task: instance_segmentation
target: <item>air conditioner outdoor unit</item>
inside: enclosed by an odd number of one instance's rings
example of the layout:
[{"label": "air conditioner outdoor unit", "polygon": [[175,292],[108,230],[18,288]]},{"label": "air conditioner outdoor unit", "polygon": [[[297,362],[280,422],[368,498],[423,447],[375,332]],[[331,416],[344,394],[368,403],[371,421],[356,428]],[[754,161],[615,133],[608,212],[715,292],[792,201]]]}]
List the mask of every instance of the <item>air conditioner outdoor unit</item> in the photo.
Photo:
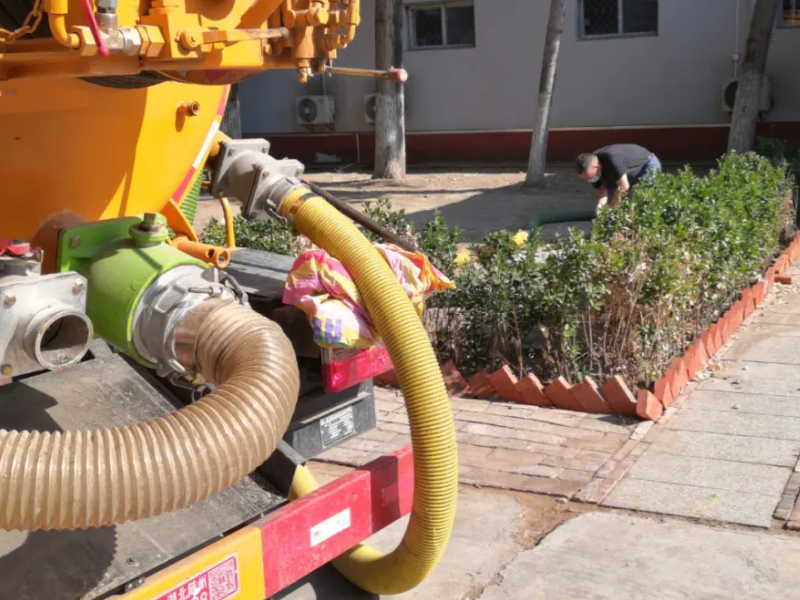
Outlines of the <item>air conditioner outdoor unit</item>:
[{"label": "air conditioner outdoor unit", "polygon": [[335,107],[334,98],[330,96],[299,96],[296,101],[296,118],[299,125],[329,125],[334,123],[335,111]]},{"label": "air conditioner outdoor unit", "polygon": [[[722,93],[722,109],[728,112],[732,112],[733,110],[738,84],[738,80],[732,79],[723,86]],[[759,100],[759,112],[768,112],[772,107],[773,102],[771,81],[769,77],[765,77],[764,82],[761,88],[761,96]]]}]

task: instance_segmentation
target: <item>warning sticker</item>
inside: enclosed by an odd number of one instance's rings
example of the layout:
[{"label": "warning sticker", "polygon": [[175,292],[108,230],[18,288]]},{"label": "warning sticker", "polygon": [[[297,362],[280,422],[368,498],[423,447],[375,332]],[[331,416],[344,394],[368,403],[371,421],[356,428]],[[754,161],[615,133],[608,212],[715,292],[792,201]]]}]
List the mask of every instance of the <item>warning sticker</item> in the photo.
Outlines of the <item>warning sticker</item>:
[{"label": "warning sticker", "polygon": [[240,591],[240,586],[237,555],[232,555],[213,566],[185,581],[168,592],[153,600],[224,600],[233,596]]},{"label": "warning sticker", "polygon": [[349,508],[346,509],[319,523],[310,529],[310,546],[313,547],[329,539],[335,535],[347,529],[351,526],[351,513]]}]

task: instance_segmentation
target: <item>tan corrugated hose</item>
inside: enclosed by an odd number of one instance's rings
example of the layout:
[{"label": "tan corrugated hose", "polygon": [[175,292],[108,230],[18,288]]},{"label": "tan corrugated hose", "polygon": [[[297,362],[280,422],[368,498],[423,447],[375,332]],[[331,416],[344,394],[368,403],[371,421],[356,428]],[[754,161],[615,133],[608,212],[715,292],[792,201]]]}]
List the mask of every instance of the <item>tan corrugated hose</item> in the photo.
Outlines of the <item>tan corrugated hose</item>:
[{"label": "tan corrugated hose", "polygon": [[299,374],[292,346],[278,325],[242,305],[211,299],[192,310],[179,328],[179,342],[191,350],[196,371],[219,385],[214,391],[185,408],[150,421],[117,428],[66,432],[0,431],[0,529],[75,529],[108,525],[168,512],[195,503],[233,485],[266,460],[272,453],[288,425],[298,396]]}]

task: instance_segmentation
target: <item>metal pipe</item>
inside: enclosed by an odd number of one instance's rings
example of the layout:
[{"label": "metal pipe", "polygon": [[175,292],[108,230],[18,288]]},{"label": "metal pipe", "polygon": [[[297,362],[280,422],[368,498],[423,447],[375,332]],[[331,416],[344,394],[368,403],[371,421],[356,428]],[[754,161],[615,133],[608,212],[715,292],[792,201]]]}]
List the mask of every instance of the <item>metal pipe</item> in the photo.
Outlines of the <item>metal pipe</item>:
[{"label": "metal pipe", "polygon": [[66,14],[57,14],[50,12],[48,14],[48,22],[52,37],[60,44],[68,48],[75,49],[80,48],[80,38],[76,33],[67,33],[66,22]]},{"label": "metal pipe", "polygon": [[41,311],[31,320],[26,330],[25,343],[27,353],[43,367],[52,370],[57,370],[78,362],[86,353],[92,334],[92,325],[85,313],[76,310],[69,305],[57,305]]},{"label": "metal pipe", "polygon": [[92,4],[92,0],[80,0],[87,23],[98,49],[98,54],[105,57],[109,55],[109,51],[103,39],[95,16]]},{"label": "metal pipe", "polygon": [[193,257],[206,262],[215,267],[221,269],[227,267],[231,260],[231,254],[229,249],[190,240],[185,236],[178,236],[169,242],[172,246],[185,253]]},{"label": "metal pipe", "polygon": [[360,0],[350,0],[349,6],[347,12],[346,19],[347,29],[346,33],[341,40],[341,48],[345,48],[354,39],[357,27],[360,23]]},{"label": "metal pipe", "polygon": [[408,74],[406,70],[402,68],[393,68],[386,70],[381,70],[357,68],[343,67],[326,66],[325,71],[332,74],[336,74],[350,76],[368,77],[381,79],[385,79],[402,83],[406,82],[408,78]]},{"label": "metal pipe", "polygon": [[395,233],[389,230],[344,201],[336,197],[329,192],[310,182],[303,180],[303,183],[308,186],[311,190],[326,200],[340,212],[365,228],[379,235],[386,241],[396,245],[410,252],[417,252],[418,249],[414,242],[408,238]]},{"label": "metal pipe", "polygon": [[225,238],[227,250],[234,250],[236,246],[236,241],[235,230],[233,220],[233,215],[232,210],[227,198],[221,195],[218,199],[221,205],[225,226],[226,238]]}]

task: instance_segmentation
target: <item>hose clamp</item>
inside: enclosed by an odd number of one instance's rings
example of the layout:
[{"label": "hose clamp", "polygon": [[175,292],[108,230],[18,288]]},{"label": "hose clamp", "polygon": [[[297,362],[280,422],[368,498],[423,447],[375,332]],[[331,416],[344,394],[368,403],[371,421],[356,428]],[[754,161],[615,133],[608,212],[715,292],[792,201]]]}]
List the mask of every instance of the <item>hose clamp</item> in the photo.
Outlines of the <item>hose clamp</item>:
[{"label": "hose clamp", "polygon": [[209,300],[225,300],[247,305],[247,295],[230,275],[213,268],[203,269],[196,265],[183,265],[166,271],[147,288],[138,304],[133,316],[133,339],[136,349],[143,358],[157,367],[159,376],[175,374],[193,379],[193,350],[182,351],[178,331],[187,314],[201,304]]}]

